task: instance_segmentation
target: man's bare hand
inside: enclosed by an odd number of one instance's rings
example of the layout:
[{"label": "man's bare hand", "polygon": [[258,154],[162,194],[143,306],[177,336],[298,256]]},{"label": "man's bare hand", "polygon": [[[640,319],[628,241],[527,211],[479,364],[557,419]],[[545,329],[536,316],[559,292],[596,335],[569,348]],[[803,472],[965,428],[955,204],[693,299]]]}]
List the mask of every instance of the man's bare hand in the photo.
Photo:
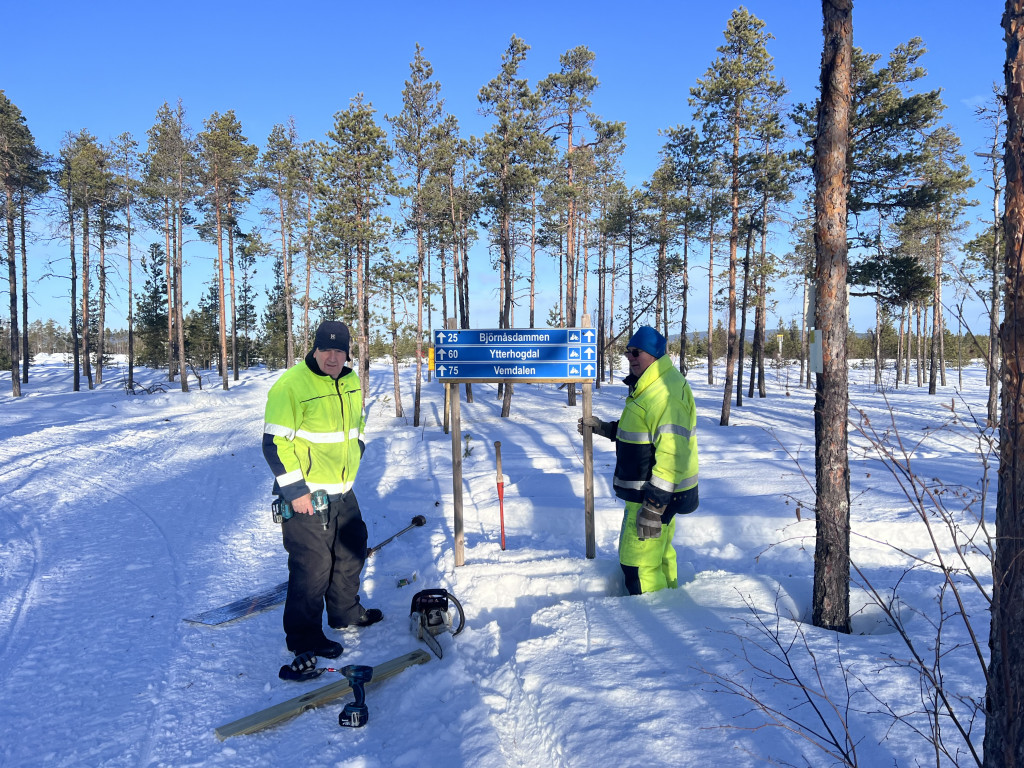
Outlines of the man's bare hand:
[{"label": "man's bare hand", "polygon": [[291,502],[294,512],[301,514],[310,515],[314,514],[314,510],[312,502],[311,494],[307,494],[300,497]]}]

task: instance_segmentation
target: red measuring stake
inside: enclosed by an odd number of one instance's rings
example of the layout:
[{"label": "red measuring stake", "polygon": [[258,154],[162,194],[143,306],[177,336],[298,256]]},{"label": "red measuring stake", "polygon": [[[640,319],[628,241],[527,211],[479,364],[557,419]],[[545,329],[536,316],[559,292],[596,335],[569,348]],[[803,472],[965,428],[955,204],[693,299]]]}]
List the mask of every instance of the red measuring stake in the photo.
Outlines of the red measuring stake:
[{"label": "red measuring stake", "polygon": [[503,552],[506,548],[503,506],[503,478],[500,445],[500,441],[495,441],[494,445],[495,447],[497,467],[497,490],[499,502],[501,537],[501,548]]}]

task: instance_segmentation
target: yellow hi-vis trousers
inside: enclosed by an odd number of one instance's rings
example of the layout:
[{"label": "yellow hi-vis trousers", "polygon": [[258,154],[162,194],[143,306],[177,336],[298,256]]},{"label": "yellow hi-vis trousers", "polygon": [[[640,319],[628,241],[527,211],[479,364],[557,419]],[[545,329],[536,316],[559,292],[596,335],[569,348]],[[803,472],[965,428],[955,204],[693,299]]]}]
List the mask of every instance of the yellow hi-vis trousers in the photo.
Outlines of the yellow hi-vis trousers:
[{"label": "yellow hi-vis trousers", "polygon": [[635,568],[639,579],[639,590],[646,593],[668,588],[677,588],[677,566],[676,553],[672,545],[677,515],[667,525],[663,525],[661,536],[656,539],[638,540],[636,528],[636,516],[643,504],[632,502],[626,502],[619,542],[619,555],[620,563],[626,576],[627,587],[631,593],[636,593],[636,582],[631,580],[630,571]]}]

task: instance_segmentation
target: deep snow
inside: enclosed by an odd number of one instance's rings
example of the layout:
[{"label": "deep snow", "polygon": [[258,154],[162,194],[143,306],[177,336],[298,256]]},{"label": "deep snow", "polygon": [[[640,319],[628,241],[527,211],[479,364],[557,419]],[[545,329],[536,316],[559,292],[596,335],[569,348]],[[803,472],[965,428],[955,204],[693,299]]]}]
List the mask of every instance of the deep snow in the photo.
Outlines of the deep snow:
[{"label": "deep snow", "polygon": [[[225,393],[211,373],[200,390],[125,396],[120,370],[108,369],[99,390],[71,393],[71,372],[59,357],[39,357],[20,399],[10,397],[9,372],[0,383],[0,766],[523,766],[758,765],[769,759],[797,765],[829,765],[832,760],[795,732],[770,727],[722,682],[752,685],[760,699],[804,724],[822,728],[796,688],[751,675],[751,663],[783,669],[757,650],[769,644],[759,622],[814,652],[818,674],[840,712],[846,711],[861,766],[935,764],[931,745],[882,710],[887,706],[925,730],[918,674],[897,663],[909,652],[859,586],[853,590],[854,635],[838,637],[801,621],[809,618],[813,565],[813,392],[799,388],[795,369],[769,370],[769,396],[732,407],[731,427],[720,427],[721,388],[708,386],[703,368],[689,373],[699,410],[701,508],[678,522],[681,588],[633,598],[624,595],[615,552],[622,509],[611,493],[612,443],[595,438],[596,560],[585,559],[582,442],[575,429],[580,412],[555,385],[516,385],[511,418],[502,419],[494,385],[474,385],[475,403],[462,403],[466,564],[454,567],[450,436],[441,429],[442,386],[424,381],[422,426],[411,424],[413,367],[400,369],[406,418],[395,418],[391,363],[374,362],[369,383],[367,447],[356,490],[374,544],[423,515],[429,520],[371,557],[364,575],[364,604],[382,608],[387,620],[366,630],[331,633],[346,646],[340,663],[376,664],[422,646],[408,629],[409,602],[416,589],[445,586],[466,606],[467,630],[444,640],[448,653],[367,690],[370,724],[359,730],[338,728],[339,701],[257,734],[217,740],[214,728],[338,678],[333,672],[307,684],[279,681],[276,669],[287,660],[279,608],[216,628],[185,623],[183,618],[286,579],[285,557],[269,509],[271,478],[260,451],[264,397],[279,371],[251,370]],[[913,560],[930,552],[927,532],[894,478],[854,432],[850,450],[855,561],[878,589],[895,591],[913,636],[925,647],[934,640],[939,577]],[[918,475],[970,493],[984,479],[975,427],[944,429],[952,414],[984,413],[984,371],[966,370],[962,397],[955,372],[937,398],[915,387],[877,394],[867,367],[851,372],[851,415],[864,408],[874,429],[899,435]],[[980,664],[957,620],[946,622],[944,672],[949,689],[976,700],[984,694]],[[594,390],[594,413],[616,419],[627,390],[619,383]],[[507,550],[501,551],[493,444],[502,442]],[[967,591],[968,609],[984,645],[988,617],[978,593]],[[807,654],[790,654],[806,681],[816,676]],[[985,586],[992,579],[985,559],[968,554]],[[145,382],[159,382],[165,374],[143,370]],[[972,732],[980,750],[982,722]]]}]

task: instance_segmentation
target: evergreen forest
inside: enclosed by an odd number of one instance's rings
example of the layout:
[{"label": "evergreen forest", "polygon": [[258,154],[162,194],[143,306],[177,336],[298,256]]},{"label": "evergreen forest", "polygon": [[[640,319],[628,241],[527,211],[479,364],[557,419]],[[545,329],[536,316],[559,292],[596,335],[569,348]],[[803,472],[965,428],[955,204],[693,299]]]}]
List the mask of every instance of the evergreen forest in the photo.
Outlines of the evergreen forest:
[{"label": "evergreen forest", "polygon": [[[344,319],[353,330],[353,352],[364,375],[374,355],[425,362],[430,330],[452,317],[460,327],[576,327],[587,321],[599,330],[603,381],[612,377],[623,343],[639,324],[650,324],[670,338],[682,371],[698,367],[714,382],[716,360],[727,359],[726,391],[764,395],[765,365],[800,360],[802,382],[811,387],[808,329],[814,326],[813,142],[818,104],[792,104],[771,56],[773,36],[763,21],[741,7],[729,16],[716,56],[689,89],[690,122],[664,128],[658,166],[649,179],[633,187],[624,182],[625,123],[594,112],[595,54],[584,45],[567,50],[549,75],[532,83],[520,73],[531,47],[514,35],[476,98],[491,128],[480,136],[464,135],[422,46],[415,46],[397,115],[381,114],[360,94],[337,113],[326,135],[305,137],[294,120],[283,120],[265,137],[250,137],[231,109],[195,118],[182,102],[161,104],[146,135],[95,136],[86,129],[67,132],[59,147],[38,147],[30,121],[0,90],[0,172],[3,194],[0,228],[6,293],[1,356],[17,396],[37,352],[64,352],[75,369],[75,388],[100,384],[113,353],[127,356],[129,387],[134,366],[161,367],[185,389],[200,369],[216,368],[225,388],[249,365],[290,366],[307,351],[321,319]],[[977,358],[997,358],[1000,155],[1005,120],[999,92],[977,116],[991,131],[990,180],[972,178],[960,141],[946,121],[940,89],[923,89],[925,42],[914,37],[888,53],[854,49],[848,161],[849,295],[874,302],[874,327],[849,334],[850,358],[873,361],[878,387],[945,383],[946,369]],[[67,282],[67,314],[62,318],[31,317],[29,262],[40,239],[63,242],[67,256],[48,267]],[[995,187],[992,219],[977,237],[964,241],[972,190],[979,183]],[[981,300],[992,325],[969,329],[960,321],[963,302]],[[557,304],[540,306],[535,293],[541,275],[558,277]],[[802,313],[784,319],[777,312],[777,293],[802,296]],[[477,270],[497,277],[497,296],[475,294]],[[706,281],[707,307],[688,300],[695,280]],[[113,300],[128,326],[111,328],[106,318]],[[115,294],[107,287],[114,275],[124,287]]]}]

